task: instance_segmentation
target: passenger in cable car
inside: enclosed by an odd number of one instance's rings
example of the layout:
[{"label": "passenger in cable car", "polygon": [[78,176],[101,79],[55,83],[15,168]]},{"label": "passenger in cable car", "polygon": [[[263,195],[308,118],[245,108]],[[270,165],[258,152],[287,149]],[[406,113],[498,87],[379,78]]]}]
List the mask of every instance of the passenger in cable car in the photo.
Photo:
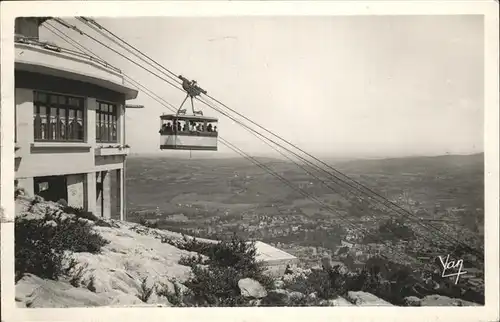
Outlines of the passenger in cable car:
[{"label": "passenger in cable car", "polygon": [[162,125],[159,131],[160,134],[163,135],[166,133],[168,126],[166,124],[162,124]]},{"label": "passenger in cable car", "polygon": [[177,122],[177,130],[180,131],[182,130],[181,124],[178,120]]},{"label": "passenger in cable car", "polygon": [[191,126],[190,131],[195,132],[196,132],[196,123],[195,122],[191,122]]},{"label": "passenger in cable car", "polygon": [[172,125],[169,121],[166,126],[166,131],[168,132],[172,132]]},{"label": "passenger in cable car", "polygon": [[196,126],[196,130],[200,132],[202,131],[202,128],[201,124],[198,123]]},{"label": "passenger in cable car", "polygon": [[187,132],[188,130],[188,126],[187,122],[184,122],[184,124],[182,130],[183,132]]},{"label": "passenger in cable car", "polygon": [[208,132],[212,132],[212,124],[208,124],[207,129]]}]

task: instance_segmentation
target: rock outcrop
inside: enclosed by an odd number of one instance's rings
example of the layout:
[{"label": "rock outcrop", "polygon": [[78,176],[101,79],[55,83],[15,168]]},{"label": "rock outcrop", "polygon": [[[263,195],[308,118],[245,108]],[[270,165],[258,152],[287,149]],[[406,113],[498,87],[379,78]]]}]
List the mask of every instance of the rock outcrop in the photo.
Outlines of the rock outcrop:
[{"label": "rock outcrop", "polygon": [[61,281],[55,281],[43,279],[31,274],[26,274],[16,285],[16,294],[15,299],[18,307],[58,308],[81,307],[90,307],[99,306],[111,302],[113,298],[119,293],[111,292],[97,294],[85,288],[76,288],[67,282]]},{"label": "rock outcrop", "polygon": [[405,298],[405,302],[406,302],[408,306],[479,306],[479,304],[473,302],[467,301],[460,299],[451,298],[446,296],[438,295],[429,295],[421,299],[414,297],[409,297]]},{"label": "rock outcrop", "polygon": [[374,295],[373,294],[361,291],[349,291],[347,294],[347,300],[357,306],[393,306],[392,304],[386,301],[381,299]]},{"label": "rock outcrop", "polygon": [[[56,224],[50,216],[88,222],[109,243],[103,246],[100,253],[94,254],[83,252],[68,254],[65,266],[73,266],[69,276],[61,277],[58,281],[43,279],[32,274],[25,274],[16,284],[16,302],[19,307],[43,308],[94,307],[167,307],[182,304],[182,298],[191,291],[183,284],[190,278],[192,272],[190,267],[179,264],[180,258],[199,254],[177,248],[168,241],[181,239],[181,234],[149,228],[133,223],[110,220],[96,224],[92,221],[63,213],[57,204],[49,202],[33,203],[30,199],[20,196],[16,201],[16,216],[26,219],[44,219],[49,224]],[[295,288],[287,287],[297,281],[304,281],[311,274],[323,268],[302,269],[296,266],[287,267],[285,275],[274,280],[274,289],[270,290],[254,279],[246,278],[238,280],[238,287],[243,298],[247,299],[250,305],[281,306],[311,305],[328,306],[389,306],[393,305],[372,294],[364,292],[349,292],[345,295],[329,299],[320,299],[317,293],[303,287]],[[423,298],[410,297],[405,300],[407,306],[459,306],[476,305],[475,303],[434,295]],[[329,267],[337,267],[342,272],[348,269],[344,266],[325,258],[322,265]]]},{"label": "rock outcrop", "polygon": [[259,299],[263,298],[267,296],[267,292],[265,288],[257,281],[254,280],[250,278],[245,278],[238,281],[238,286],[240,289],[241,294],[243,297],[250,298]]},{"label": "rock outcrop", "polygon": [[[74,307],[97,306],[126,306],[144,304],[139,298],[141,291],[141,280],[147,279],[148,288],[156,289],[160,281],[168,286],[170,280],[180,284],[190,276],[191,268],[178,263],[182,256],[189,256],[197,253],[182,250],[166,243],[162,243],[162,238],[180,238],[175,234],[146,228],[138,233],[136,227],[143,227],[133,223],[109,220],[107,227],[93,226],[94,230],[110,242],[101,249],[99,254],[84,253],[68,253],[68,260],[74,260],[77,264],[72,270],[73,278],[70,284],[70,278],[63,278],[59,281],[45,280],[31,274],[26,275],[16,283],[16,301],[20,307]],[[18,198],[16,208],[17,216],[27,220],[45,218],[49,224],[51,220],[45,214],[50,213],[60,219],[73,216],[60,212],[57,204],[49,202],[40,202],[32,205],[28,198]],[[166,299],[157,296],[153,290],[149,304],[170,305]],[[173,284],[169,289],[173,290]],[[81,218],[77,220],[87,220]]]}]

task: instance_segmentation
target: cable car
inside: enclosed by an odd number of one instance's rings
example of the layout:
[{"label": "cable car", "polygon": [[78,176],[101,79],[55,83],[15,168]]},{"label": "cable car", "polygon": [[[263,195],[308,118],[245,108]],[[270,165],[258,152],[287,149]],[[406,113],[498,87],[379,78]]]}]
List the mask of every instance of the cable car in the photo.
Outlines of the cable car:
[{"label": "cable car", "polygon": [[[203,116],[202,111],[195,111],[194,107],[193,98],[201,94],[206,94],[206,91],[197,86],[196,81],[190,81],[180,75],[179,77],[183,82],[182,86],[187,93],[186,97],[179,108],[176,114],[164,114],[160,116],[160,150],[187,150],[210,151],[217,151],[218,134],[218,130],[217,126],[218,122],[218,118]],[[192,115],[186,115],[186,109],[182,108],[187,99],[191,97]]]}]

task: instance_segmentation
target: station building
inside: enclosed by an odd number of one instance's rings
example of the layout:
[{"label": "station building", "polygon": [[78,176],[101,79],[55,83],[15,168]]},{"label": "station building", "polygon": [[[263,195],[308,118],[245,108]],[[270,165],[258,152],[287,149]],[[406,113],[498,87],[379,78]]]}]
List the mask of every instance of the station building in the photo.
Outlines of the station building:
[{"label": "station building", "polygon": [[64,200],[68,205],[90,211],[98,216],[125,220],[125,162],[130,149],[126,143],[125,124],[126,102],[137,97],[139,91],[125,84],[121,71],[103,61],[77,51],[39,40],[39,27],[51,18],[17,18],[15,28],[15,172],[16,186],[24,188],[29,195],[38,195],[55,202]]}]

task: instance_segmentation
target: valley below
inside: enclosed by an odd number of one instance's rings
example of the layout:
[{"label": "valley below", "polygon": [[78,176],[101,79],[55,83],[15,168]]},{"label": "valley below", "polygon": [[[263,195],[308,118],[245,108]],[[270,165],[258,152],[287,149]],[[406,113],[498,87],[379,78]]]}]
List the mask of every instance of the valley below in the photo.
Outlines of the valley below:
[{"label": "valley below", "polygon": [[[193,236],[220,240],[236,234],[241,238],[266,242],[299,258],[301,265],[307,267],[320,266],[321,259],[326,256],[360,268],[372,255],[381,254],[403,265],[411,266],[425,278],[440,270],[438,256],[445,257],[449,254],[460,255],[468,274],[461,279],[464,288],[478,294],[484,291],[484,265],[477,254],[458,252],[439,236],[449,236],[476,249],[484,250],[484,185],[483,154],[462,156],[414,157],[395,159],[342,161],[329,163],[335,168],[407,211],[411,216],[403,216],[354,193],[339,193],[324,185],[325,181],[335,187],[334,182],[322,175],[322,183],[291,163],[275,159],[258,160],[309,195],[304,196],[245,159],[178,159],[163,157],[131,157],[127,162],[127,221],[146,222],[154,227]],[[435,227],[442,235],[435,234],[423,225]]]}]

